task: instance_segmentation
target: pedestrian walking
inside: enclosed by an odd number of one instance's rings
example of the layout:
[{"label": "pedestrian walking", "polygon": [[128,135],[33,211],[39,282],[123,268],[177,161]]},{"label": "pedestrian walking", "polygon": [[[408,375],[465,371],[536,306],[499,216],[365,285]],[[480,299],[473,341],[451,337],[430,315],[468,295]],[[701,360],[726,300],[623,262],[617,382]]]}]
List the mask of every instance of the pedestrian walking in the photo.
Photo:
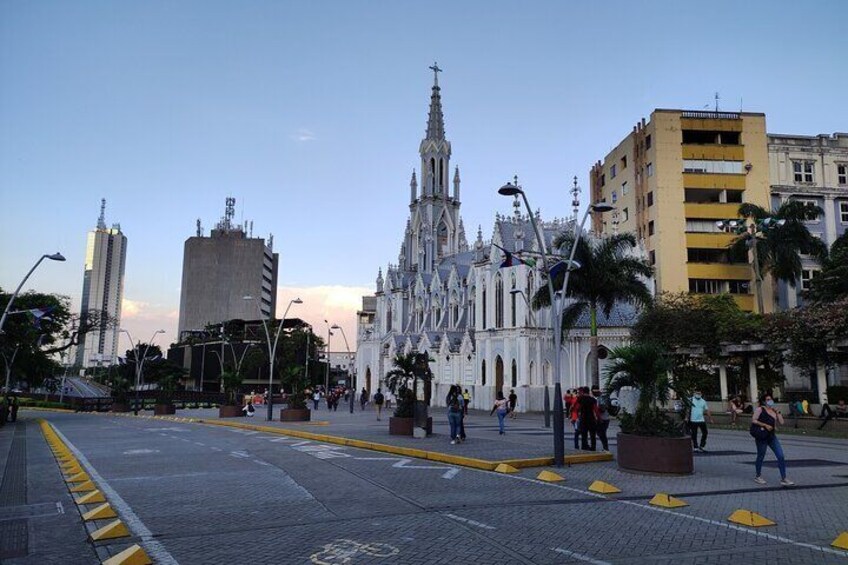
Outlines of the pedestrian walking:
[{"label": "pedestrian walking", "polygon": [[767,448],[770,448],[776,457],[781,478],[780,485],[785,486],[792,486],[796,484],[787,478],[785,459],[782,447],[777,437],[777,424],[783,425],[784,421],[782,414],[774,408],[774,402],[772,396],[767,394],[760,398],[759,406],[754,412],[750,429],[750,434],[754,437],[757,450],[755,465],[756,474],[754,481],[759,484],[767,484],[766,480],[761,476],[763,462]]},{"label": "pedestrian walking", "polygon": [[380,421],[381,419],[381,415],[384,402],[384,396],[379,387],[373,398],[377,413],[377,420]]},{"label": "pedestrian walking", "polygon": [[592,394],[596,401],[596,421],[597,435],[601,442],[603,451],[608,452],[609,449],[607,433],[610,423],[609,400],[601,398],[601,392],[599,388],[593,388]]},{"label": "pedestrian walking", "polygon": [[[706,401],[702,397],[702,392],[696,390],[693,397],[690,401],[691,409],[690,407],[689,428],[694,449],[702,453],[706,452],[705,447],[708,433],[705,416],[709,417],[711,425],[714,422]],[[699,429],[701,432],[700,444],[697,438]]]},{"label": "pedestrian walking", "polygon": [[365,407],[369,400],[369,395],[366,389],[363,387],[360,394],[360,400],[361,410],[364,411]]},{"label": "pedestrian walking", "polygon": [[313,398],[314,410],[316,410],[317,412],[321,396],[320,392],[316,390],[313,395],[312,400]]},{"label": "pedestrian walking", "polygon": [[493,407],[490,413],[490,416],[496,412],[497,413],[499,428],[499,435],[505,435],[504,420],[507,414],[508,406],[508,401],[504,396],[502,391],[498,391]]},{"label": "pedestrian walking", "polygon": [[471,400],[471,396],[467,388],[465,388],[463,394],[463,412],[465,416],[466,414],[467,416],[469,407]]},{"label": "pedestrian walking", "polygon": [[462,441],[460,430],[462,420],[463,400],[460,388],[456,385],[451,385],[446,400],[446,404],[448,408],[448,420],[450,429],[451,445],[454,445]]},{"label": "pedestrian walking", "polygon": [[576,389],[570,389],[566,392],[564,400],[565,408],[573,429],[573,435],[574,449],[579,451],[579,435],[578,431],[579,423],[579,412],[576,395]]},{"label": "pedestrian walking", "polygon": [[597,403],[594,397],[590,395],[590,388],[585,386],[579,389],[579,394],[577,398],[577,402],[579,413],[578,417],[581,442],[581,449],[585,450],[596,451],[596,413]]},{"label": "pedestrian walking", "polygon": [[514,389],[511,389],[508,397],[509,407],[509,411],[510,419],[515,419],[516,417],[517,396],[515,393]]}]

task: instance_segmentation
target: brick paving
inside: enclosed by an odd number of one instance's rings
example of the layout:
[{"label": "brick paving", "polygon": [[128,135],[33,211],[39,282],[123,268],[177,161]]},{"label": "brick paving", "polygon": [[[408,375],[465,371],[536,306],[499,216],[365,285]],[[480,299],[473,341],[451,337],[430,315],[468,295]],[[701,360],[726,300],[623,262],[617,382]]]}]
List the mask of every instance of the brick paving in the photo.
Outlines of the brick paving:
[{"label": "brick paving", "polygon": [[[848,441],[787,435],[782,440],[796,489],[776,488],[777,469],[765,469],[771,486],[753,484],[753,441],[742,431],[711,430],[707,455],[697,455],[694,475],[670,478],[621,472],[612,462],[551,469],[564,475],[567,481],[553,485],[534,480],[540,469],[525,469],[517,475],[503,475],[358,449],[243,430],[150,419],[42,412],[122,498],[175,563],[220,563],[417,564],[470,562],[491,563],[720,563],[743,560],[747,563],[846,563],[848,554],[827,551],[830,542],[848,527]],[[436,435],[426,439],[400,438],[411,446],[485,458],[514,458],[513,445],[524,453],[549,454],[551,438],[538,416],[525,415],[509,423],[508,434],[498,437],[495,419],[477,412],[468,419],[468,443],[452,447],[446,439],[446,424],[434,420]],[[371,412],[360,413],[317,411],[315,419],[329,424],[293,428],[389,443],[396,441]],[[30,556],[11,563],[43,563],[56,546],[43,527],[31,520]],[[776,520],[777,526],[759,530],[732,526],[726,516],[742,506]],[[44,491],[39,503],[49,498],[48,485],[33,486],[32,473],[37,471],[45,482],[62,480],[42,441],[45,468],[28,467],[28,485]],[[668,511],[647,506],[648,499],[659,490],[683,497],[691,506]],[[611,482],[624,491],[612,497],[596,496],[585,489],[595,478]],[[73,557],[63,562],[92,562],[92,548],[84,543],[64,548]],[[98,546],[100,556],[111,554],[126,546],[126,541]],[[27,444],[29,461],[37,448],[34,435]],[[213,412],[198,410],[181,415],[213,417]],[[75,535],[84,538],[84,529],[77,523]],[[0,451],[8,438],[0,433]],[[259,416],[250,423],[264,424]]]}]

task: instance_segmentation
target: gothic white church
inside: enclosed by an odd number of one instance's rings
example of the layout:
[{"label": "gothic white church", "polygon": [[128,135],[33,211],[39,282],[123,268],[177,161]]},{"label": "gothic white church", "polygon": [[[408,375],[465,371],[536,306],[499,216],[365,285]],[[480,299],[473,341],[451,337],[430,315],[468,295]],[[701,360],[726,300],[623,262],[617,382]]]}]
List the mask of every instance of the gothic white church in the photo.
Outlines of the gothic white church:
[{"label": "gothic white church", "polygon": [[[375,295],[363,297],[363,309],[358,314],[356,369],[358,386],[367,388],[372,394],[381,386],[384,375],[393,368],[392,360],[397,353],[428,353],[434,378],[431,393],[431,405],[442,406],[449,386],[456,383],[471,393],[473,408],[490,409],[497,390],[516,391],[519,411],[540,411],[544,405],[544,389],[553,385],[553,342],[548,309],[534,311],[527,306],[539,286],[547,284],[541,269],[522,264],[501,268],[505,250],[531,253],[540,251],[529,218],[522,214],[517,200],[513,217],[496,215],[491,239],[485,242],[480,228],[475,243],[469,247],[460,213],[460,176],[458,167],[450,174],[451,144],[445,137],[437,66],[434,75],[426,134],[419,147],[421,179],[420,188],[414,170],[410,184],[410,212],[397,264],[390,264],[377,275]],[[589,335],[588,319],[579,321],[563,341],[561,356],[562,389],[591,384],[588,369]],[[608,350],[627,342],[636,313],[630,306],[618,305],[608,317],[598,314],[601,370]],[[547,244],[563,230],[573,230],[573,219],[544,221],[537,214],[536,218]]]}]

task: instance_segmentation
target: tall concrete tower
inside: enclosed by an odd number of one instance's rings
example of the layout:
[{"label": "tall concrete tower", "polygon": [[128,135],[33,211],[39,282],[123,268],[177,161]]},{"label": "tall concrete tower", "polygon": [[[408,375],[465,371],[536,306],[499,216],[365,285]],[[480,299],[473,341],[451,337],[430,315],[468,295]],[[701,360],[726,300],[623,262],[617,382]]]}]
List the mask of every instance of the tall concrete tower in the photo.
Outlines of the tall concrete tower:
[{"label": "tall concrete tower", "polygon": [[88,232],[81,306],[81,314],[85,315],[92,310],[98,310],[104,318],[114,318],[115,324],[111,328],[106,324],[100,324],[100,329],[87,333],[77,348],[76,363],[86,368],[100,364],[107,365],[116,363],[126,258],[127,238],[122,232],[119,224],[113,224],[111,228],[107,228],[105,220],[105,199],[103,199],[96,229]]},{"label": "tall concrete tower", "polygon": [[[252,237],[252,221],[249,234],[246,222],[244,226],[233,224],[235,198],[227,198],[225,213],[209,237],[204,237],[199,223],[196,235],[185,240],[178,332],[181,341],[184,332],[205,330],[206,326],[233,319],[255,320],[261,318],[274,318],[276,309],[277,281],[279,255],[273,252],[273,235],[266,246],[265,239]],[[244,296],[251,296],[256,300],[245,300]]]}]

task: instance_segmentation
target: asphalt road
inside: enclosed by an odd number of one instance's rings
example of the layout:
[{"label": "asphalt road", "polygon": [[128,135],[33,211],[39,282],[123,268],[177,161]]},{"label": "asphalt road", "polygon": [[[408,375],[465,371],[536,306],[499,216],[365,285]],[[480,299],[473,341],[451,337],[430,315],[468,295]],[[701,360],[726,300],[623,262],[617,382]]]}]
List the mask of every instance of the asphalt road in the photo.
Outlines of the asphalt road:
[{"label": "asphalt road", "polygon": [[[664,480],[619,474],[610,479],[613,467],[565,469],[565,483],[549,484],[534,480],[539,469],[504,475],[256,432],[158,420],[75,414],[44,414],[84,463],[141,544],[162,563],[199,564],[236,563],[395,564],[472,563],[757,563],[847,563],[848,555],[828,548],[837,533],[848,529],[848,461],[831,461],[818,482],[811,473],[797,490],[762,489],[735,477],[749,477],[752,469],[738,460],[689,478]],[[40,535],[38,524],[30,524],[32,548],[28,557],[10,559],[7,563],[93,562],[125,547],[127,543],[99,545],[95,552],[79,542],[79,528],[65,528],[73,540]],[[754,508],[778,522],[776,527],[758,530],[731,525],[725,518],[737,507]],[[649,493],[663,485],[675,493],[690,493],[687,507],[670,511],[648,506]],[[613,500],[585,490],[595,471],[600,479],[616,480],[624,492]],[[58,480],[42,486],[45,495],[61,483],[57,466],[40,457],[38,473],[54,474]],[[39,457],[34,421],[27,426],[30,458]],[[824,453],[834,456],[844,444],[824,442]],[[73,505],[65,501],[66,513],[75,518]]]}]

